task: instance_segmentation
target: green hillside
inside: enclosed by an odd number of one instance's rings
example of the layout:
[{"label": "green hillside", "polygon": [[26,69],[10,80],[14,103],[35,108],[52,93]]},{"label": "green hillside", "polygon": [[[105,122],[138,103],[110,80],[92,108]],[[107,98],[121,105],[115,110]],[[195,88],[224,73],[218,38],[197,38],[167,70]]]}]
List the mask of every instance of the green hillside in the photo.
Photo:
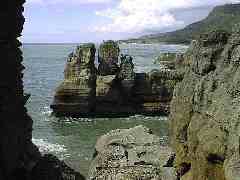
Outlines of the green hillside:
[{"label": "green hillside", "polygon": [[228,5],[219,6],[215,7],[212,12],[208,15],[208,17],[201,21],[191,24],[187,26],[183,29],[172,32],[155,34],[151,35],[143,36],[137,39],[130,39],[122,42],[128,42],[149,43],[163,42],[170,43],[188,43],[193,39],[200,34],[209,31],[216,30],[225,30],[229,32],[231,32],[233,26],[236,24],[240,23],[240,4],[226,4]]}]

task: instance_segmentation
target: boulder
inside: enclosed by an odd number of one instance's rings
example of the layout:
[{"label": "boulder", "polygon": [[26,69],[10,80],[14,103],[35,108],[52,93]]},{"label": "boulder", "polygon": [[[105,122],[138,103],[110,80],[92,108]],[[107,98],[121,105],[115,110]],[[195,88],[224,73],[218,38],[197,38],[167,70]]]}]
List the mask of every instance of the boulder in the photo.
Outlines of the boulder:
[{"label": "boulder", "polygon": [[95,107],[96,85],[96,71],[94,62],[95,60],[95,48],[94,44],[85,44],[78,46],[76,52],[69,55],[64,73],[65,77],[64,80],[57,89],[55,94],[53,103],[52,103],[51,107],[56,115],[68,115],[75,116],[79,114],[85,115],[85,114],[89,115],[93,112]]},{"label": "boulder", "polygon": [[170,179],[176,180],[174,169],[170,167],[164,167],[164,166],[172,154],[171,149],[165,146],[161,146],[160,139],[158,136],[152,134],[151,130],[142,126],[138,126],[130,129],[124,129],[114,130],[105,135],[101,136],[98,140],[95,147],[96,151],[94,158],[91,164],[89,171],[89,180],[103,180],[107,179],[122,180],[133,180],[137,179],[146,180],[162,180],[164,176]]}]

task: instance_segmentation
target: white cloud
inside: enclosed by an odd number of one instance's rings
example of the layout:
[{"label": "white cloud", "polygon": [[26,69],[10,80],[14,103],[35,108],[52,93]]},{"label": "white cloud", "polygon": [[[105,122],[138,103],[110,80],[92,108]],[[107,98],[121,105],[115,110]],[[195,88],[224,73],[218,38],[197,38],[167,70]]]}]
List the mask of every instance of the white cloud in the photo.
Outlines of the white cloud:
[{"label": "white cloud", "polygon": [[216,5],[228,3],[235,3],[240,2],[240,0],[120,0],[119,4],[115,8],[111,9],[107,9],[103,11],[97,12],[96,11],[96,15],[105,17],[110,19],[112,23],[106,24],[102,24],[93,28],[97,32],[141,32],[147,29],[160,29],[171,27],[177,27],[185,23],[182,21],[178,21],[170,12],[178,9],[199,7],[203,6],[212,5]]},{"label": "white cloud", "polygon": [[43,5],[54,4],[102,4],[109,3],[113,0],[66,0],[68,1],[64,0],[27,0],[27,3],[30,4],[39,4]]}]

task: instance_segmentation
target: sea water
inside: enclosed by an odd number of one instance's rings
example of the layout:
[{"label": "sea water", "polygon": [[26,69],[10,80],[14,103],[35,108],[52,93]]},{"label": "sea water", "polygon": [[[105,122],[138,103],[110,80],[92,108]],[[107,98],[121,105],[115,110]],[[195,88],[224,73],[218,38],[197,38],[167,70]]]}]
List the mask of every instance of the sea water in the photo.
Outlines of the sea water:
[{"label": "sea water", "polygon": [[[24,65],[26,68],[24,72],[24,80],[25,92],[32,94],[27,104],[28,111],[34,122],[33,129],[33,141],[39,148],[42,153],[51,153],[63,160],[70,166],[85,175],[87,175],[89,166],[94,152],[94,146],[98,137],[114,129],[125,128],[130,128],[139,125],[143,125],[153,130],[153,133],[159,136],[163,139],[166,139],[168,134],[168,121],[167,117],[150,117],[138,115],[126,118],[57,118],[51,115],[51,111],[49,107],[52,101],[56,87],[62,82],[64,69],[68,54],[74,50],[77,44],[24,44],[23,47]],[[132,55],[135,66],[135,72],[148,72],[154,69],[160,69],[159,65],[153,64],[153,60],[161,53],[166,52],[182,52],[186,50],[187,46],[175,45],[151,44],[120,44],[121,53]]]}]

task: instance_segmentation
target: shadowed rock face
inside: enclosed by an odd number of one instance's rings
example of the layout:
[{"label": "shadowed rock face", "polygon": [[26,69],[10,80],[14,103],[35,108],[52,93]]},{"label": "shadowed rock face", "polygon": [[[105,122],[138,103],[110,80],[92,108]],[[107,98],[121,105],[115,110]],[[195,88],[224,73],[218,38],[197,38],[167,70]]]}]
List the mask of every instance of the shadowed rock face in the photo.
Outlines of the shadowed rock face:
[{"label": "shadowed rock face", "polygon": [[89,180],[103,180],[107,179],[122,180],[134,180],[138,179],[145,180],[176,180],[176,177],[174,173],[174,169],[170,167],[164,167],[168,160],[171,156],[171,150],[165,146],[161,146],[160,139],[159,137],[152,134],[150,130],[145,127],[141,126],[137,126],[137,127],[129,129],[114,130],[103,136],[99,138],[95,147],[96,149],[96,153],[89,170]]},{"label": "shadowed rock face", "polygon": [[[74,179],[82,180],[82,178],[77,178],[81,175],[70,168],[60,169],[63,171],[57,171],[52,163],[44,172],[45,178],[43,179],[36,176],[32,176],[33,171],[38,165],[42,158],[38,149],[32,142],[32,120],[27,113],[25,105],[30,95],[23,93],[23,74],[22,72],[24,68],[22,64],[21,65],[23,59],[21,49],[20,50],[21,43],[16,39],[21,36],[24,20],[22,13],[24,0],[2,0],[0,8],[0,21],[2,25],[0,31],[0,52],[2,60],[0,68],[0,118],[1,116],[0,125],[0,180],[31,180],[36,179],[47,180],[70,180],[70,177],[74,177]],[[55,173],[56,176],[52,177],[50,172]],[[45,159],[51,160],[47,156]],[[38,170],[35,170],[36,174],[38,174]],[[60,162],[58,165],[61,166]],[[58,161],[55,156],[56,161]]]},{"label": "shadowed rock face", "polygon": [[239,150],[240,130],[240,108],[240,95],[239,91],[240,83],[240,35],[239,31],[230,35],[224,32],[219,31],[202,35],[198,40],[193,42],[192,45],[187,53],[190,66],[186,71],[183,81],[176,86],[173,99],[171,103],[171,124],[170,129],[171,139],[171,143],[176,153],[176,158],[175,163],[182,180],[238,180],[240,177],[240,154]]},{"label": "shadowed rock face", "polygon": [[27,96],[24,95],[23,90],[22,71],[24,68],[21,63],[23,59],[21,50],[20,49],[21,43],[16,39],[21,35],[22,27],[23,29],[24,18],[22,14],[23,8],[22,6],[24,2],[23,0],[10,0],[1,2],[0,13],[0,21],[3,25],[0,31],[0,52],[2,60],[2,63],[0,67],[0,89],[1,93],[0,98],[0,114],[1,118],[0,125],[0,179],[17,179],[17,178],[25,175],[24,171],[30,170],[40,156],[40,154],[35,146],[31,143],[32,134],[31,136],[32,128],[32,119],[28,116],[26,108],[24,106],[27,100]]}]

